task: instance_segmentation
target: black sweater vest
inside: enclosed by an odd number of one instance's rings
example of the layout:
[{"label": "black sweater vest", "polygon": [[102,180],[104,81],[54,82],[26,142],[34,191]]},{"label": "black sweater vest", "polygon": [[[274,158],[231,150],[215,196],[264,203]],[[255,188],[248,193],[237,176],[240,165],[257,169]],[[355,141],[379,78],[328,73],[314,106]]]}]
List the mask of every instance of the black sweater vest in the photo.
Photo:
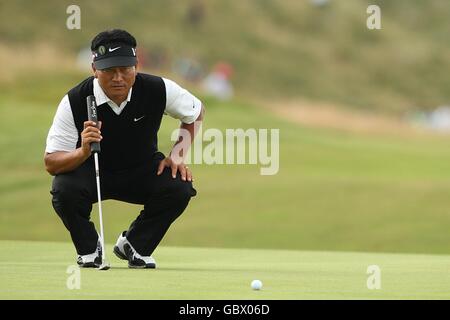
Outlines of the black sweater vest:
[{"label": "black sweater vest", "polygon": [[[102,122],[102,131],[101,152],[99,158],[101,167],[109,171],[120,171],[150,163],[154,153],[158,150],[157,141],[157,135],[166,104],[166,96],[165,85],[162,78],[156,76],[138,73],[132,91],[131,99],[119,115],[115,114],[107,103],[97,106],[98,120]],[[83,129],[83,122],[88,120],[86,99],[88,95],[93,95],[93,83],[94,77],[89,77],[68,92],[69,99],[76,127],[78,131],[78,137],[77,148],[81,146],[81,133]],[[93,161],[91,156],[87,161]]]}]

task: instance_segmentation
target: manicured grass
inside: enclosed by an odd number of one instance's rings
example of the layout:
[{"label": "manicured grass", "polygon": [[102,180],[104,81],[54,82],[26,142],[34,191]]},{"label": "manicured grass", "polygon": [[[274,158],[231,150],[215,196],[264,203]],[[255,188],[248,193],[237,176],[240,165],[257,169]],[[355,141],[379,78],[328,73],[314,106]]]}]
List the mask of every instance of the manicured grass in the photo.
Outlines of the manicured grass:
[{"label": "manicured grass", "polygon": [[[450,256],[424,255],[319,252],[276,250],[259,250],[176,247],[159,247],[154,254],[158,264],[157,270],[142,270],[128,269],[126,263],[111,254],[112,245],[106,246],[112,268],[108,271],[99,271],[95,269],[80,269],[80,289],[67,289],[67,282],[72,283],[74,273],[67,273],[68,267],[75,264],[75,256],[72,244],[67,243],[23,241],[0,241],[0,299],[274,299],[450,299],[450,276],[449,272]],[[381,289],[369,290],[367,286],[367,269],[369,265],[377,265],[381,271]],[[261,291],[253,291],[249,286],[253,279],[259,279],[264,283]]]}]

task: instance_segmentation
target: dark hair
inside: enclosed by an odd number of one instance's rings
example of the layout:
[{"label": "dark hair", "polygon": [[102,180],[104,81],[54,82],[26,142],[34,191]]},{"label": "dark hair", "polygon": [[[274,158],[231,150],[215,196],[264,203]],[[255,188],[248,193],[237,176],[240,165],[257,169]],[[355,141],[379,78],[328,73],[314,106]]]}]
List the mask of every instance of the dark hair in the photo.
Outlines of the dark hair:
[{"label": "dark hair", "polygon": [[94,37],[91,43],[91,51],[95,51],[100,45],[106,45],[111,43],[118,44],[122,44],[131,46],[135,48],[137,44],[136,40],[131,34],[124,30],[120,29],[112,29],[101,32]]}]

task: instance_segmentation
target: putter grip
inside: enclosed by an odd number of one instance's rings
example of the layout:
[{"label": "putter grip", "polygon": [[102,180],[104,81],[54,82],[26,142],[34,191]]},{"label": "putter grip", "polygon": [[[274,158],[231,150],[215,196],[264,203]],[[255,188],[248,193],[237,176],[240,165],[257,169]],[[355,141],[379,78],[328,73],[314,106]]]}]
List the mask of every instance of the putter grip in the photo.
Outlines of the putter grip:
[{"label": "putter grip", "polygon": [[[88,119],[89,121],[93,121],[98,125],[97,108],[95,99],[94,95],[91,95],[87,97],[87,105]],[[98,142],[92,142],[90,146],[91,146],[91,152],[94,153],[100,153],[100,143]]]}]

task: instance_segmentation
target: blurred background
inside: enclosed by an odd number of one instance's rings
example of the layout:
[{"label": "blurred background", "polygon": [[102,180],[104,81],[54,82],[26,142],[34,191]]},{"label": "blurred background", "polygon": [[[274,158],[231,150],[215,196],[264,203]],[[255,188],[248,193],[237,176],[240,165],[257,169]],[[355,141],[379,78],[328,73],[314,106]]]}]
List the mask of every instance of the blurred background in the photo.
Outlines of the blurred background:
[{"label": "blurred background", "polygon": [[[261,176],[256,165],[192,165],[198,195],[164,238],[162,245],[388,252],[450,253],[450,147],[450,52],[449,31],[450,2],[446,0],[282,0],[249,0],[245,1],[203,0],[62,1],[0,0],[0,239],[70,241],[70,236],[53,210],[49,193],[51,180],[43,165],[45,140],[59,102],[68,90],[90,75],[90,42],[98,32],[112,28],[124,28],[137,37],[141,71],[170,78],[197,95],[205,104],[207,111],[204,128],[255,128],[280,129],[280,172],[275,176]],[[113,242],[137,215],[141,207],[107,200],[103,209],[107,242]],[[171,147],[170,134],[179,124],[166,116],[159,136],[160,150],[167,153]],[[371,3],[381,7],[381,31],[366,28],[367,8]],[[68,30],[66,23],[71,14],[65,11],[73,3],[81,9],[81,29]],[[97,211],[94,207],[92,217],[97,223]]]}]

